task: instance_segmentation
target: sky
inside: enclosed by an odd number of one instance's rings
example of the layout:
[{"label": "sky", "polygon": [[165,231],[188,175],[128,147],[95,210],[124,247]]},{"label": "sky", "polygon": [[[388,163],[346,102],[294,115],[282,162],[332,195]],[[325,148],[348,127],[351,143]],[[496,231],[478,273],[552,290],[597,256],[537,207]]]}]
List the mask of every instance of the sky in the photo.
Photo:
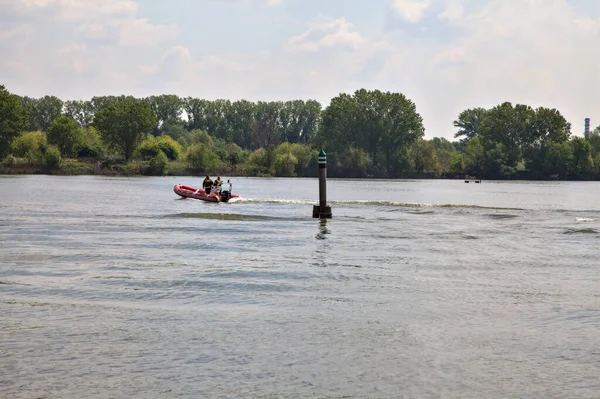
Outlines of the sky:
[{"label": "sky", "polygon": [[127,94],[142,97],[159,94],[173,94],[200,98],[260,101],[318,100],[325,108],[333,97],[363,88],[402,93],[414,102],[424,122],[426,138],[445,137],[451,140],[456,130],[452,124],[462,110],[475,107],[490,108],[506,101],[558,109],[572,124],[573,134],[582,135],[585,117],[592,118],[592,127],[600,125],[600,0],[119,0],[0,0],[0,83],[13,93],[35,97],[54,94],[64,100],[89,99],[94,96]]}]

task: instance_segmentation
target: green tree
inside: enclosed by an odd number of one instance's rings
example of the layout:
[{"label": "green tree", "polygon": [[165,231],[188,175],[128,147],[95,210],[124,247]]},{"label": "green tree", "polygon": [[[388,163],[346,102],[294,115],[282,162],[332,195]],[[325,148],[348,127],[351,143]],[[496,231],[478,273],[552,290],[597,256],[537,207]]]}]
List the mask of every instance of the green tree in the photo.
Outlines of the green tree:
[{"label": "green tree", "polygon": [[132,100],[128,99],[110,103],[95,114],[94,120],[94,124],[102,136],[106,144],[123,154],[128,162],[131,159],[137,147],[146,134],[150,132],[156,126],[156,117],[147,103],[141,100]]},{"label": "green tree", "polygon": [[555,172],[549,172],[555,168],[548,161],[549,150],[552,143],[562,143],[568,141],[571,135],[571,124],[555,109],[551,109],[540,107],[535,110],[535,116],[528,130],[528,135],[523,154],[527,168],[531,176],[538,177],[544,177]]},{"label": "green tree", "polygon": [[494,159],[488,158],[488,160],[494,164],[502,159],[505,164],[499,167],[507,173],[515,168],[522,158],[524,149],[528,146],[531,141],[531,133],[535,120],[536,115],[534,110],[529,106],[518,104],[514,106],[508,101],[489,110],[487,116],[481,126],[481,134],[484,139],[482,143],[486,151],[498,157]]},{"label": "green tree", "polygon": [[600,177],[600,153],[597,153],[595,157],[593,159],[594,168],[593,169],[593,173],[595,174],[596,178]]},{"label": "green tree", "polygon": [[179,159],[183,152],[181,145],[170,137],[168,136],[161,136],[156,139],[158,148],[165,154],[168,159],[173,161]]},{"label": "green tree", "polygon": [[164,129],[167,123],[175,124],[181,121],[180,119],[183,107],[183,100],[178,97],[178,96],[170,94],[171,95],[161,95],[148,97],[144,100],[147,102],[157,118],[157,124],[152,133],[157,136],[164,132]]},{"label": "green tree", "polygon": [[45,166],[51,169],[60,169],[62,162],[62,158],[60,150],[55,146],[49,146],[46,150],[43,156],[43,162]]},{"label": "green tree", "polygon": [[20,102],[28,118],[26,127],[22,130],[29,131],[37,131],[42,128],[38,125],[37,110],[37,106],[38,100],[27,96],[22,96],[24,97],[20,97]]},{"label": "green tree", "polygon": [[0,158],[5,157],[9,152],[11,143],[27,126],[27,121],[28,117],[27,112],[24,108],[19,97],[11,93],[2,85],[0,85]]},{"label": "green tree", "polygon": [[296,143],[291,143],[289,147],[289,152],[296,158],[298,162],[296,166],[296,175],[306,175],[306,171],[309,165],[311,158],[311,150],[309,146],[304,144]]},{"label": "green tree", "polygon": [[566,141],[564,142],[551,142],[547,148],[547,153],[544,160],[543,173],[543,177],[558,178],[566,178],[568,175],[571,168],[573,156],[573,150],[571,142]]},{"label": "green tree", "polygon": [[96,129],[92,126],[88,126],[80,129],[83,140],[82,144],[78,149],[77,157],[98,157],[102,155],[106,152],[105,146],[100,135]]},{"label": "green tree", "polygon": [[192,144],[188,149],[187,160],[192,168],[201,173],[208,173],[213,172],[221,165],[218,157],[207,144],[203,143]]},{"label": "green tree", "polygon": [[331,104],[323,111],[319,134],[315,141],[316,146],[325,148],[327,152],[342,152],[351,147],[364,149],[369,155],[376,173],[386,176],[397,176],[406,166],[408,149],[419,139],[425,135],[421,116],[417,113],[415,104],[400,93],[381,92],[377,90],[369,91],[363,89],[356,91],[353,95],[343,94],[332,99]]},{"label": "green tree", "polygon": [[483,167],[483,176],[493,179],[503,179],[509,177],[514,173],[515,173],[517,164],[510,163],[508,153],[504,144],[496,142],[492,142],[491,145],[486,145]]},{"label": "green tree", "polygon": [[465,169],[465,160],[463,154],[459,153],[460,152],[455,152],[452,159],[449,171],[453,173],[463,173]]},{"label": "green tree", "polygon": [[68,157],[76,155],[77,151],[84,141],[83,135],[77,122],[67,116],[63,115],[54,120],[50,126],[47,134],[49,143],[57,146],[63,156]]},{"label": "green tree", "polygon": [[77,122],[82,127],[86,127],[90,125],[93,121],[94,113],[94,109],[91,101],[66,101],[64,104],[64,113],[71,118]]},{"label": "green tree", "polygon": [[160,150],[155,156],[151,158],[149,162],[149,166],[151,170],[154,174],[166,175],[168,171],[168,159],[166,155]]},{"label": "green tree", "polygon": [[323,111],[320,128],[314,142],[316,148],[326,148],[328,153],[341,152],[350,147],[356,147],[363,148],[358,142],[356,123],[356,119],[358,112],[358,105],[354,100],[353,96],[343,93],[338,96],[333,98],[328,107]]},{"label": "green tree", "polygon": [[299,115],[299,121],[302,127],[299,138],[299,141],[306,144],[310,143],[318,130],[322,109],[321,104],[315,100],[309,100],[305,102]]},{"label": "green tree", "polygon": [[233,136],[232,131],[231,117],[232,113],[232,103],[228,100],[216,100],[209,103],[206,121],[208,132],[217,138],[226,141],[231,141]]},{"label": "green tree", "polygon": [[112,104],[125,102],[128,103],[135,102],[140,100],[132,96],[121,95],[121,96],[93,96],[90,102],[93,115],[97,114],[96,113]]},{"label": "green tree", "polygon": [[41,131],[47,132],[50,126],[54,120],[61,116],[63,109],[63,101],[55,96],[49,96],[47,95],[37,100],[36,109],[35,107],[37,125]]},{"label": "green tree", "polygon": [[467,172],[476,176],[481,176],[483,173],[483,167],[485,160],[485,150],[481,142],[481,138],[476,136],[468,141],[466,145],[465,164],[465,168]]},{"label": "green tree", "polygon": [[268,171],[270,164],[268,157],[267,151],[263,148],[258,148],[249,154],[246,162],[243,166],[243,169],[248,173],[254,175],[266,175]]},{"label": "green tree", "polygon": [[455,159],[457,153],[458,153],[455,147],[451,142],[444,138],[434,137],[431,141],[435,149],[439,165],[440,171],[447,172],[452,171],[452,166]]},{"label": "green tree", "polygon": [[188,131],[186,130],[183,122],[179,120],[167,120],[161,127],[162,135],[169,136],[178,141],[180,138],[188,139],[189,135]]},{"label": "green tree", "polygon": [[465,142],[481,134],[481,126],[483,122],[487,117],[488,111],[483,108],[471,108],[473,109],[468,109],[461,112],[458,117],[453,123],[455,127],[459,129],[454,136],[456,138],[461,138]]},{"label": "green tree", "polygon": [[334,171],[336,175],[343,177],[362,178],[367,177],[370,160],[368,154],[364,149],[352,147],[349,147],[338,155],[334,157]]},{"label": "green tree", "polygon": [[583,138],[579,137],[574,137],[571,141],[573,152],[571,168],[571,174],[578,177],[585,177],[592,171],[594,166],[593,161],[591,154],[591,144]]},{"label": "green tree", "polygon": [[137,149],[139,157],[144,160],[148,160],[156,156],[161,150],[159,146],[155,137],[149,134],[139,145]]},{"label": "green tree", "polygon": [[295,171],[298,161],[294,155],[288,152],[289,153],[279,154],[275,155],[272,164],[273,171],[276,176],[288,177],[292,177],[296,175]]},{"label": "green tree", "polygon": [[188,97],[183,100],[182,106],[187,116],[188,120],[186,125],[188,130],[206,130],[204,121],[206,113],[206,109],[208,102],[207,100],[203,100],[196,98]]},{"label": "green tree", "polygon": [[528,144],[533,145],[538,144],[542,144],[550,142],[563,142],[568,140],[571,136],[571,125],[558,110],[540,107],[535,110],[535,114],[530,128],[528,131],[529,135],[526,139]]},{"label": "green tree", "polygon": [[[285,157],[286,166],[292,163],[294,164],[294,170],[289,173],[276,173],[280,176],[290,176],[303,175],[310,161],[311,151],[309,147],[304,144],[284,142],[277,147],[274,152],[276,157],[283,156],[279,158],[282,163]],[[291,163],[292,158],[286,156],[291,154],[296,161]]]},{"label": "green tree", "polygon": [[227,158],[228,162],[232,165],[236,165],[240,163],[243,151],[237,144],[233,143],[228,143],[225,148],[227,153]]},{"label": "green tree", "polygon": [[28,132],[22,134],[14,139],[11,145],[11,153],[19,157],[24,157],[31,163],[40,162],[47,146],[47,137],[45,133],[40,131]]},{"label": "green tree", "polygon": [[412,147],[413,162],[415,171],[420,173],[429,172],[439,173],[439,162],[434,144],[430,141],[420,139]]},{"label": "green tree", "polygon": [[232,125],[231,120],[233,115],[231,102],[227,100],[221,100],[211,101],[192,98],[188,98],[183,101],[183,106],[188,118],[187,128],[191,130],[196,129],[204,130],[215,137],[225,140],[231,140],[232,132]]},{"label": "green tree", "polygon": [[590,143],[592,151],[592,156],[595,157],[599,154],[600,154],[600,126],[599,126],[591,132],[590,133],[588,137],[588,140]]},{"label": "green tree", "polygon": [[288,101],[283,103],[279,103],[280,113],[279,111],[280,134],[282,142],[299,143],[308,143],[317,129],[319,117],[321,112],[321,104],[314,100],[302,101],[304,100]]},{"label": "green tree", "polygon": [[256,109],[255,119],[252,126],[252,142],[254,148],[267,148],[270,146],[277,146],[280,142],[281,138],[280,134],[279,113],[280,104],[276,102],[258,102]]},{"label": "green tree", "polygon": [[256,110],[256,106],[254,103],[244,100],[232,102],[230,110],[231,112],[229,116],[231,125],[232,141],[242,148],[250,148],[252,144],[252,129],[255,117]]}]

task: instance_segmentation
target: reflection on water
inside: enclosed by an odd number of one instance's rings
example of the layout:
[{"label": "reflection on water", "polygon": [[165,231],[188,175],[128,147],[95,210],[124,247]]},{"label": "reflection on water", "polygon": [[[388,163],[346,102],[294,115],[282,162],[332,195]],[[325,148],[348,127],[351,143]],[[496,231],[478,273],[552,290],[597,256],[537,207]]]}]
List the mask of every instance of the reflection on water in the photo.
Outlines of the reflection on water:
[{"label": "reflection on water", "polygon": [[322,240],[326,239],[328,234],[331,234],[331,231],[328,229],[327,224],[327,219],[320,219],[319,224],[319,231],[316,236],[317,240]]},{"label": "reflection on water", "polygon": [[315,254],[315,262],[312,264],[317,267],[324,268],[329,267],[329,259],[331,252],[330,248],[331,243],[327,241],[327,236],[331,234],[331,231],[328,227],[328,223],[332,223],[330,219],[319,219],[318,224],[318,231],[315,237],[317,241],[316,245]]},{"label": "reflection on water", "polygon": [[[328,193],[335,211],[333,219],[312,220],[312,208],[318,192],[317,179],[232,179],[244,199],[235,204],[211,204],[193,200],[174,201],[173,183],[186,183],[186,178],[115,178],[26,176],[0,179],[0,328],[4,336],[0,341],[0,397],[19,398],[143,397],[148,398],[248,397],[447,398],[564,397],[597,398],[600,391],[600,309],[598,257],[600,222],[600,183],[487,182],[480,186],[450,181],[328,181]],[[32,187],[44,187],[44,196],[32,195]]]}]

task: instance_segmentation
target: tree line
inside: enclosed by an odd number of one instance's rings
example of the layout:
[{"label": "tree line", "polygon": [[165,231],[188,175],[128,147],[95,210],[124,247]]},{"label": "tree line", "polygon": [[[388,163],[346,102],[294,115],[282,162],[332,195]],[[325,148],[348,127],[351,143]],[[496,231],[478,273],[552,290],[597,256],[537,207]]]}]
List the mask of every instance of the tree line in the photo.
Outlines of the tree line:
[{"label": "tree line", "polygon": [[452,142],[444,138],[425,140],[423,122],[415,103],[403,94],[362,89],[335,97],[325,109],[315,100],[261,102],[218,100],[214,101],[173,95],[161,95],[139,98],[128,96],[101,96],[79,101],[64,101],[54,96],[35,98],[15,95],[0,85],[0,157],[6,167],[23,164],[44,165],[50,169],[59,169],[67,162],[94,162],[102,168],[151,174],[189,174],[222,173],[258,176],[313,176],[316,172],[318,149],[327,151],[329,174],[333,177],[461,177],[468,176],[495,179],[515,178],[538,179],[600,179],[600,126],[584,138],[572,135],[571,125],[556,109],[504,103],[490,109],[478,108],[463,110],[454,122],[456,140]]}]

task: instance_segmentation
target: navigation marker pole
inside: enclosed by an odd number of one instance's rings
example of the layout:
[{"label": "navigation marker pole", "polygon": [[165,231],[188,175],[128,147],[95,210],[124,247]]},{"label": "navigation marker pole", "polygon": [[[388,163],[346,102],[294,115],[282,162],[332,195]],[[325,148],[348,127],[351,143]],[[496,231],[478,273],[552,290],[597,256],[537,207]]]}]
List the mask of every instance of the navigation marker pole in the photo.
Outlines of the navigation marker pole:
[{"label": "navigation marker pole", "polygon": [[327,204],[326,193],[327,167],[327,163],[326,154],[322,149],[318,155],[319,173],[319,205],[313,205],[313,218],[317,218],[324,219],[332,218],[332,214],[331,209]]}]

